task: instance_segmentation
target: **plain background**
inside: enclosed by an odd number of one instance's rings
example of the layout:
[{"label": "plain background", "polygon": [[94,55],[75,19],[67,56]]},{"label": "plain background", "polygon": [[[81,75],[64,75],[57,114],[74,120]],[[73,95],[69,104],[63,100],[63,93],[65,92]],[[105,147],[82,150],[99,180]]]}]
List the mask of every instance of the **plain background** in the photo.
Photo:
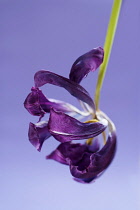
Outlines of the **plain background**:
[{"label": "plain background", "polygon": [[[85,185],[73,181],[68,167],[62,165],[50,160],[45,160],[45,156],[55,149],[58,144],[52,137],[45,143],[41,153],[37,152],[33,146],[29,143],[27,135],[29,122],[36,122],[38,118],[32,116],[23,108],[23,103],[33,84],[33,77],[35,72],[41,69],[49,70],[61,75],[68,77],[71,66],[77,57],[97,46],[103,46],[112,5],[113,0],[30,0],[0,0],[0,60],[1,74],[0,79],[1,129],[0,133],[1,139],[0,155],[1,159],[0,186],[0,205],[2,210],[13,210],[17,209],[24,210],[85,210],[89,209],[104,210],[119,210],[117,209],[138,210],[140,206],[140,137],[139,133],[140,129],[139,117],[140,113],[139,87],[140,67],[139,63],[140,59],[140,5],[139,0],[123,0],[123,3],[115,39],[101,95],[101,109],[106,112],[115,123],[117,128],[118,140],[118,148],[116,156],[113,162],[106,172],[98,179],[94,183]],[[60,88],[49,85],[42,89],[48,97],[60,99],[75,104],[76,100],[65,91]],[[90,74],[81,84],[93,95],[97,78],[98,72]]]}]

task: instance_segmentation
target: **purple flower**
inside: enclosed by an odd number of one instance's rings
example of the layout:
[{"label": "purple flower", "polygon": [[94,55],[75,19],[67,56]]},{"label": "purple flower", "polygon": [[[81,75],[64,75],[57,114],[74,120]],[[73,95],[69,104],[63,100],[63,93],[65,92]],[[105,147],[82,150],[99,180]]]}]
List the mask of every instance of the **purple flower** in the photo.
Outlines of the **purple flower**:
[{"label": "purple flower", "polygon": [[[57,161],[63,164],[69,165],[70,169],[70,171],[76,181],[84,183],[89,183],[101,175],[108,166],[109,166],[113,159],[115,154],[116,148],[116,134],[114,125],[112,121],[108,118],[107,119],[109,123],[109,132],[107,141],[105,145],[100,149],[100,145],[98,139],[94,139],[93,143],[90,145],[85,143],[83,144],[69,142],[61,143],[56,150],[55,150],[49,155],[45,157],[48,159],[52,159]],[[102,112],[103,116],[102,117],[106,116]]]},{"label": "purple flower", "polygon": [[[34,79],[35,87],[31,87],[31,92],[27,97],[24,103],[25,108],[27,109],[29,113],[35,116],[39,116],[39,120],[36,124],[30,123],[28,132],[29,140],[38,151],[40,151],[45,140],[52,136],[61,143],[58,148],[47,157],[47,159],[53,159],[64,164],[69,165],[71,173],[75,178],[75,180],[82,182],[90,182],[101,174],[108,166],[112,160],[115,153],[116,141],[115,129],[111,121],[105,114],[96,112],[94,103],[89,94],[79,83],[91,71],[95,71],[103,61],[104,53],[102,48],[98,47],[79,57],[73,64],[70,72],[69,79],[61,76],[49,71],[41,70],[35,74]],[[53,99],[48,99],[39,88],[46,84],[50,84],[64,88],[73,96],[79,100],[85,110],[81,110],[68,103]],[[108,138],[106,144],[101,149],[98,140],[93,138],[104,132],[107,127],[109,128]],[[72,142],[72,140],[77,140],[90,139],[94,139],[92,143],[87,143],[81,144]],[[47,121],[40,121],[47,113],[50,113],[49,117]],[[91,120],[84,122],[77,120],[82,119],[87,117]]]}]

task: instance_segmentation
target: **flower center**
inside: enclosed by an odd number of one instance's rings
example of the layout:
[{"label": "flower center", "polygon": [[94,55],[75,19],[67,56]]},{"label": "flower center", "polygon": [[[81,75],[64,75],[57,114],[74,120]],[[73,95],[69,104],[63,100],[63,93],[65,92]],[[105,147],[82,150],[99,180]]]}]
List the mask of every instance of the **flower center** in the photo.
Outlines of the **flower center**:
[{"label": "flower center", "polygon": [[[86,140],[86,144],[91,145],[92,145],[92,142],[94,138],[90,138]],[[92,119],[84,122],[87,123],[91,123],[98,122],[98,120],[96,119]]]},{"label": "flower center", "polygon": [[[92,144],[94,137],[92,138],[90,138],[86,140],[86,144],[91,145],[92,145]],[[104,132],[102,132],[103,140],[104,146],[106,143],[106,135],[105,130]],[[84,122],[87,123],[91,123],[98,122],[100,121],[96,119],[92,119]]]}]

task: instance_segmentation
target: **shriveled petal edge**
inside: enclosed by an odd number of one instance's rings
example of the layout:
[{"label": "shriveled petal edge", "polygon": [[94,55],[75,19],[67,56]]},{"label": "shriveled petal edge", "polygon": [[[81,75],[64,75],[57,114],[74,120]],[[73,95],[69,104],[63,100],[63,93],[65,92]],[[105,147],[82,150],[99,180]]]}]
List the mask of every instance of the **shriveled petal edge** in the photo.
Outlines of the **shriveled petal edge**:
[{"label": "shriveled petal edge", "polygon": [[82,159],[83,155],[83,153],[87,151],[89,146],[86,144],[74,143],[70,142],[67,142],[59,144],[57,148],[50,154],[46,156],[46,159],[52,159],[63,164],[65,164],[69,165],[70,163],[70,161],[80,161]]},{"label": "shriveled petal edge", "polygon": [[57,149],[55,150],[50,154],[46,156],[46,159],[52,159],[62,164],[68,165],[67,159],[65,158],[61,152]]}]

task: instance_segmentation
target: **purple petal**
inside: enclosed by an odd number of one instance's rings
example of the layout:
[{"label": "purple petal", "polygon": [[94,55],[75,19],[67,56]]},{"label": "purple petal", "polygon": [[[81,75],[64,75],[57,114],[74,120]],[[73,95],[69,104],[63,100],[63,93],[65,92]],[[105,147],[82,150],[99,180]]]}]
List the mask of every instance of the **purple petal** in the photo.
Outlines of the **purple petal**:
[{"label": "purple petal", "polygon": [[41,116],[43,117],[45,113],[45,112],[41,106],[41,101],[43,101],[44,99],[44,103],[48,101],[45,101],[47,100],[43,94],[42,91],[37,88],[32,88],[31,91],[33,92],[29,93],[29,94],[25,100],[24,102],[24,106],[28,111],[31,114],[37,116]]},{"label": "purple petal", "polygon": [[[110,164],[112,161],[115,154],[116,148],[116,134],[112,132],[113,133],[110,133],[106,144],[105,145],[99,152],[95,153],[94,153],[88,157],[87,155],[83,157],[77,165],[73,165],[71,161],[70,168],[71,174],[75,177],[79,179],[82,179],[82,181],[90,179],[93,180],[92,178],[94,178],[94,179],[100,175]],[[90,160],[90,164],[89,162]]]},{"label": "purple petal", "polygon": [[80,110],[77,109],[71,105],[67,103],[65,103],[61,101],[56,100],[52,100],[52,101],[47,99],[46,97],[39,88],[34,88],[34,87],[30,90],[32,91],[27,97],[24,103],[25,108],[27,109],[29,113],[36,116],[40,116],[43,117],[45,113],[51,112],[49,111],[51,110],[49,109],[54,108],[59,111],[66,112],[72,112],[76,111],[80,113],[81,113]]},{"label": "purple petal", "polygon": [[[56,150],[53,151],[50,155],[46,156],[46,159],[52,159],[63,164],[69,165],[71,162],[73,165],[77,165],[77,163],[80,170],[84,169],[84,168],[89,166],[90,162],[89,156],[95,152],[97,152],[97,149],[99,149],[99,146],[98,139],[95,139],[92,145],[82,144],[78,143],[74,143],[68,142],[62,143],[58,146]],[[74,178],[74,180],[80,182],[84,183],[88,183],[95,179],[95,177],[91,177],[93,178],[82,179]]]},{"label": "purple petal", "polygon": [[62,143],[57,147],[58,148],[49,155],[45,157],[48,159],[52,159],[64,164],[69,164],[69,160],[70,160],[75,164],[80,161],[80,160],[82,157],[85,151],[86,152],[88,149],[88,145],[84,144],[84,145],[77,143],[79,144],[74,144],[70,142],[64,142],[66,143]]},{"label": "purple petal", "polygon": [[83,78],[91,71],[95,71],[100,65],[103,61],[104,56],[104,52],[102,48],[100,47],[96,48],[95,48],[92,50],[79,57],[74,63],[72,66],[69,77],[70,79],[71,80],[77,83],[80,83]]},{"label": "purple petal", "polygon": [[45,84],[50,84],[65,88],[70,94],[82,101],[89,105],[92,109],[93,110],[95,110],[95,106],[93,101],[86,90],[81,86],[70,80],[66,78],[61,76],[48,71],[42,70],[40,71],[39,71],[35,74],[34,79],[35,83],[35,87],[38,87],[36,88],[43,86]]},{"label": "purple petal", "polygon": [[79,121],[72,117],[65,114],[64,113],[55,111],[52,109],[50,113],[50,116],[48,124],[49,130],[52,135],[59,141],[63,143],[63,142],[67,142],[67,141],[84,139],[91,138],[96,136],[103,132],[106,128],[108,124],[106,120],[102,120],[101,122],[88,123],[84,123]]},{"label": "purple petal", "polygon": [[46,159],[52,159],[60,163],[64,164],[69,165],[65,156],[60,152],[59,148],[57,148],[57,149],[53,151],[50,155],[46,156]]},{"label": "purple petal", "polygon": [[49,131],[48,130],[48,126],[47,122],[42,122],[40,123],[35,124],[31,123],[29,125],[29,129],[28,134],[29,140],[33,146],[35,146],[38,151],[40,151],[43,144],[45,140],[49,138],[51,135]]}]

